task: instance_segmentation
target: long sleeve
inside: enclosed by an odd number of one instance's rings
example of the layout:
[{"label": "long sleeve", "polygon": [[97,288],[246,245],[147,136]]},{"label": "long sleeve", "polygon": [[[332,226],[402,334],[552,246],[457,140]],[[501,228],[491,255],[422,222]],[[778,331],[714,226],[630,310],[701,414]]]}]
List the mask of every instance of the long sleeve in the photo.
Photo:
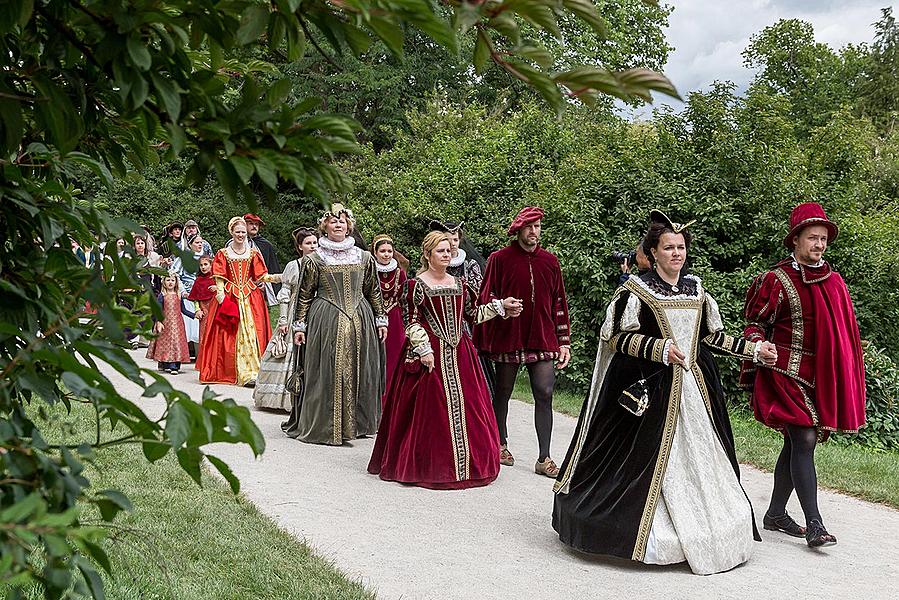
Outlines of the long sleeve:
[{"label": "long sleeve", "polygon": [[403,315],[403,321],[406,335],[410,342],[412,350],[419,356],[423,356],[433,352],[427,332],[420,321],[419,304],[420,298],[416,298],[417,282],[413,279],[408,279],[403,287],[403,291],[400,297],[400,304]]},{"label": "long sleeve", "polygon": [[601,337],[608,340],[609,345],[616,351],[637,358],[649,360],[663,364],[667,366],[667,352],[672,341],[670,340],[639,333],[641,304],[637,296],[627,291],[622,291],[612,302],[607,311],[606,320],[602,328]]},{"label": "long sleeve", "polygon": [[557,286],[554,296],[554,300],[553,313],[556,335],[560,346],[571,344],[571,331],[569,311],[563,277],[559,267]]},{"label": "long sleeve", "polygon": [[505,310],[501,300],[494,299],[485,304],[478,304],[478,291],[466,281],[462,282],[464,297],[464,310],[466,320],[472,325],[483,323],[498,316],[505,318]]},{"label": "long sleeve", "polygon": [[289,314],[289,306],[293,295],[297,289],[299,274],[299,260],[293,260],[286,265],[281,276],[281,280],[282,286],[277,295],[277,299],[279,306],[279,313],[278,326],[287,325],[292,315]]},{"label": "long sleeve", "polygon": [[363,253],[363,258],[365,271],[363,279],[363,287],[362,291],[364,296],[371,306],[375,316],[376,325],[379,327],[388,327],[388,318],[384,306],[384,301],[382,295],[374,257],[368,253]]},{"label": "long sleeve", "polygon": [[496,253],[489,255],[486,266],[483,279],[480,286],[479,295],[479,304],[486,304],[495,299],[500,299],[495,289],[497,282]]},{"label": "long sleeve", "polygon": [[783,301],[784,295],[783,287],[775,274],[769,271],[756,277],[747,293],[743,311],[747,324],[743,334],[750,341],[761,341],[767,339],[770,327],[776,320]]},{"label": "long sleeve", "polygon": [[734,337],[724,333],[723,321],[720,314],[719,306],[712,296],[706,293],[703,308],[703,319],[701,332],[703,336],[702,341],[711,351],[721,354],[725,354],[757,362],[760,341],[753,341],[740,337]]},{"label": "long sleeve", "polygon": [[316,265],[311,257],[308,256],[303,258],[299,268],[300,273],[297,294],[297,299],[294,317],[294,330],[305,332],[306,326],[306,318],[310,306],[318,288],[318,270]]},{"label": "long sleeve", "polygon": [[483,281],[483,274],[480,266],[476,260],[470,259],[466,261],[465,268],[465,277],[467,283],[474,293],[475,297],[479,296],[480,291]]}]

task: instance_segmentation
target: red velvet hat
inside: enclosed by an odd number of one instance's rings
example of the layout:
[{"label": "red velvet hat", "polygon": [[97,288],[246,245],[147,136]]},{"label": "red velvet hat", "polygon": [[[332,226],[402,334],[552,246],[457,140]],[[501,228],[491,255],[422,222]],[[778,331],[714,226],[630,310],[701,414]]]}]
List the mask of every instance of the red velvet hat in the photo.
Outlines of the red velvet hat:
[{"label": "red velvet hat", "polygon": [[806,227],[814,225],[822,225],[828,229],[829,242],[835,240],[838,235],[838,229],[837,225],[828,219],[823,208],[819,203],[813,202],[808,202],[797,205],[792,211],[790,217],[790,230],[784,240],[784,246],[790,250],[794,249],[793,239],[800,231]]},{"label": "red velvet hat", "polygon": [[244,221],[248,222],[252,221],[257,223],[261,226],[265,226],[264,222],[261,218],[254,214],[248,213],[243,216]]},{"label": "red velvet hat", "polygon": [[545,213],[540,207],[525,207],[518,213],[512,223],[509,227],[507,233],[509,236],[514,235],[523,227],[543,219]]}]

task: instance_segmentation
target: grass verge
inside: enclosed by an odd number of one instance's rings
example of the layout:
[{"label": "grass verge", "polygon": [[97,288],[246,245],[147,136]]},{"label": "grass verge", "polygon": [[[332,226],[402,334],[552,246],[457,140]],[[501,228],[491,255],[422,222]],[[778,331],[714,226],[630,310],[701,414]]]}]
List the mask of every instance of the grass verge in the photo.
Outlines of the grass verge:
[{"label": "grass verge", "polygon": [[[891,452],[873,451],[857,445],[842,445],[829,442],[818,446],[816,453],[816,463],[819,482],[821,486],[869,501],[880,503],[899,509],[899,453]],[[782,436],[758,423],[751,414],[744,410],[735,407],[730,415],[739,462],[750,464],[766,471],[772,471],[782,446]],[[577,418],[585,398],[565,391],[557,391],[554,395],[554,410]],[[533,400],[526,374],[522,372],[517,380],[513,396],[518,399],[532,404]]]},{"label": "grass verge", "polygon": [[[133,512],[116,517],[112,538],[104,544],[113,564],[113,577],[104,574],[107,598],[127,600],[138,598],[192,600],[298,599],[371,599],[375,594],[349,579],[326,560],[313,553],[310,548],[280,529],[248,501],[234,494],[214,476],[204,474],[204,486],[199,488],[181,469],[174,458],[168,457],[150,465],[137,447],[119,446],[99,451],[96,464],[85,471],[94,489],[116,489],[126,494],[134,504]],[[91,408],[79,405],[69,416],[62,410],[55,414],[64,418],[53,429],[53,440],[90,438],[93,425]],[[86,509],[82,516],[86,520],[99,518],[98,514]]]}]

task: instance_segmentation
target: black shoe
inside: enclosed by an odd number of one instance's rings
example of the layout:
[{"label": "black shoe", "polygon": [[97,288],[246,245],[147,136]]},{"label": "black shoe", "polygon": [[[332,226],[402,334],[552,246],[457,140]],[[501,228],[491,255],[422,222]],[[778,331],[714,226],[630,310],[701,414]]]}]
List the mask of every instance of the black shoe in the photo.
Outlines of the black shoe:
[{"label": "black shoe", "polygon": [[773,517],[766,513],[763,518],[763,526],[765,530],[776,531],[782,532],[794,537],[805,537],[806,533],[806,528],[801,526],[790,517],[786,511],[782,516]]},{"label": "black shoe", "polygon": [[817,519],[813,519],[808,522],[807,530],[805,535],[808,546],[814,548],[832,546],[837,543],[836,537],[828,533],[821,520]]}]

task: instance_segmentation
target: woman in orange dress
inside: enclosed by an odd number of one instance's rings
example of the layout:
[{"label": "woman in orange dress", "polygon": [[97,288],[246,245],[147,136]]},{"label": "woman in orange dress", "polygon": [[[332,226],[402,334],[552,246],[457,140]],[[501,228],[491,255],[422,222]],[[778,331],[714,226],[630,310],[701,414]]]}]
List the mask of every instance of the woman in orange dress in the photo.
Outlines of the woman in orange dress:
[{"label": "woman in orange dress", "polygon": [[242,217],[234,217],[229,222],[229,230],[233,240],[229,246],[218,251],[213,261],[212,274],[217,286],[216,300],[207,316],[208,322],[200,358],[200,381],[204,383],[228,383],[240,385],[253,385],[258,375],[261,356],[271,337],[271,327],[268,310],[261,286],[263,282],[278,281],[277,277],[268,274],[260,252],[248,244],[246,224]]}]

